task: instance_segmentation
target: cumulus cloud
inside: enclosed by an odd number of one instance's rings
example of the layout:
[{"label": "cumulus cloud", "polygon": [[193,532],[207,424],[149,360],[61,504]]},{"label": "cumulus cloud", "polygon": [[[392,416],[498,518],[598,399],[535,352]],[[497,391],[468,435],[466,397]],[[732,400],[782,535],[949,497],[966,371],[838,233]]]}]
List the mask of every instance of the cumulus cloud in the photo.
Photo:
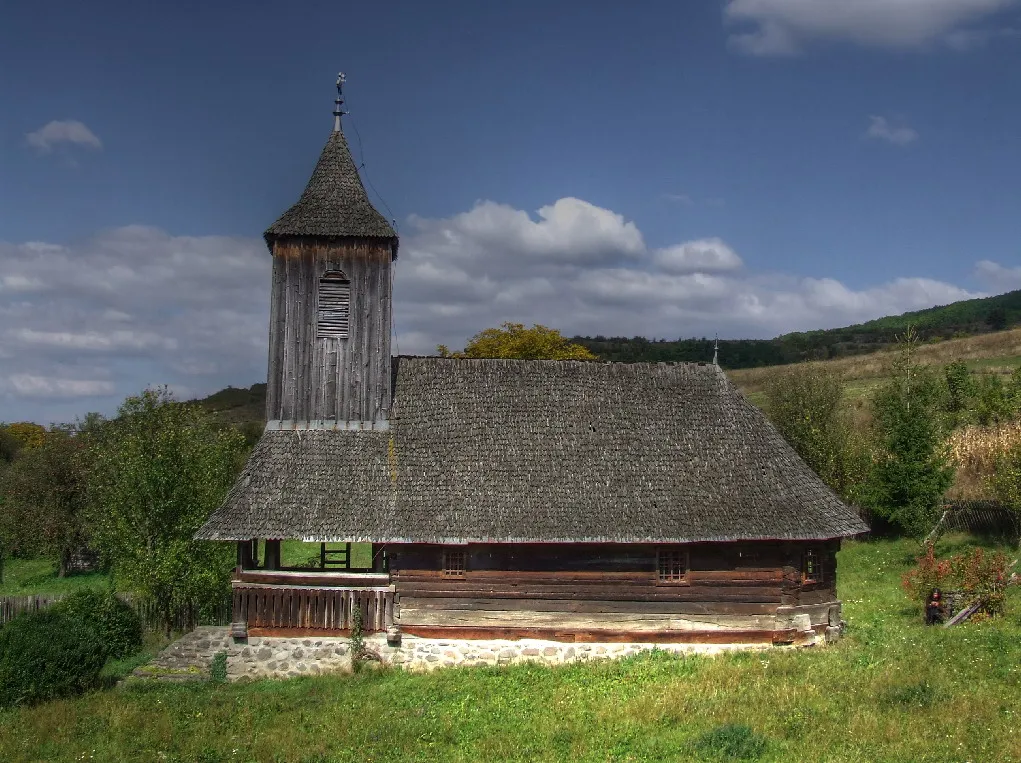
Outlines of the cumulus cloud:
[{"label": "cumulus cloud", "polygon": [[[517,234],[495,245],[500,236],[492,229],[506,229],[503,219],[531,220],[524,212],[505,210],[503,216],[474,216],[474,211],[437,220],[416,219],[416,232],[404,240],[395,280],[395,316],[400,352],[431,353],[437,343],[460,347],[475,331],[504,322],[541,323],[559,328],[567,335],[584,334],[666,336],[714,335],[766,338],[786,332],[848,325],[883,316],[983,295],[931,279],[907,277],[856,291],[834,280],[748,272],[737,252],[720,238],[705,238],[656,249],[636,246],[642,235],[637,230],[601,248],[578,247],[566,238],[557,239],[562,251]],[[613,229],[618,232],[627,224],[606,209],[589,213],[618,223]],[[465,215],[473,216],[473,224],[466,224]]]},{"label": "cumulus cloud", "polygon": [[999,35],[996,27],[971,27],[978,22],[991,23],[999,13],[1017,5],[1019,0],[852,0],[728,0],[724,10],[725,21],[742,29],[729,36],[729,43],[733,49],[752,55],[769,56],[790,56],[802,52],[807,44],[814,41],[842,41],[861,45],[891,48],[911,48],[939,42],[961,50]]},{"label": "cumulus cloud", "polygon": [[865,134],[869,138],[885,141],[895,145],[903,146],[914,142],[918,137],[918,132],[907,126],[893,126],[884,116],[870,116],[870,124]]},{"label": "cumulus cloud", "polygon": [[977,280],[988,288],[1000,292],[1021,289],[1021,267],[1006,267],[990,260],[982,260],[976,263],[974,274]]},{"label": "cumulus cloud", "polygon": [[[138,392],[149,384],[167,384],[208,393],[232,383],[249,385],[265,376],[270,256],[261,240],[229,237],[183,237],[145,226],[129,226],[97,234],[93,239],[66,246],[31,241],[20,245],[0,243],[0,357],[17,360],[0,362],[0,421],[26,417],[20,410],[28,403],[42,421],[60,420],[95,409],[110,413],[125,396]],[[83,397],[75,412],[62,404]]]},{"label": "cumulus cloud", "polygon": [[657,250],[655,254],[655,261],[663,271],[674,273],[730,271],[740,268],[742,264],[740,257],[724,242],[718,238],[708,238],[688,242]]},{"label": "cumulus cloud", "polygon": [[[904,278],[856,290],[837,281],[749,271],[736,251],[721,238],[702,238],[659,248],[648,247],[634,221],[579,199],[561,199],[533,213],[490,202],[479,202],[469,211],[438,219],[414,218],[402,245],[395,275],[396,352],[429,355],[440,342],[456,348],[479,330],[508,321],[547,324],[571,335],[712,336],[766,338],[790,331],[833,327],[977,296],[954,285],[923,278]],[[265,379],[271,259],[261,239],[177,236],[146,226],[126,226],[67,247],[42,242],[0,245],[0,420],[68,421],[92,409],[112,413],[124,397],[150,385],[168,384],[184,396],[202,396],[230,384],[243,387]],[[1006,269],[985,260],[976,267],[996,288]]]},{"label": "cumulus cloud", "polygon": [[42,127],[26,135],[27,143],[41,153],[49,153],[57,146],[62,144],[79,146],[97,151],[103,147],[99,138],[82,122],[75,120],[53,120]]}]

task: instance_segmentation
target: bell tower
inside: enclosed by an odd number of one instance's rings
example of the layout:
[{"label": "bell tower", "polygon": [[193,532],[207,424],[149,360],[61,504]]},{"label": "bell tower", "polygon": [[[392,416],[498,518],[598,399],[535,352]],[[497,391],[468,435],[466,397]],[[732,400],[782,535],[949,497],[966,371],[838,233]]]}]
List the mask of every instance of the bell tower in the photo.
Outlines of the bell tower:
[{"label": "bell tower", "polygon": [[391,308],[392,264],[397,258],[398,238],[392,226],[370,203],[341,128],[344,74],[338,75],[333,128],[305,190],[297,201],[263,234],[273,260],[266,415],[268,429],[387,429],[391,390]]}]

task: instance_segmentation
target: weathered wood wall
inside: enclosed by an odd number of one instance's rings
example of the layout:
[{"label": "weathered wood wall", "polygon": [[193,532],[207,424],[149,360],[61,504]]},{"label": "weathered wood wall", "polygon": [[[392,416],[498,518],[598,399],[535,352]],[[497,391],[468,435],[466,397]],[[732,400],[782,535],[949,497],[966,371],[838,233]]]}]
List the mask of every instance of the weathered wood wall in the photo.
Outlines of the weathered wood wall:
[{"label": "weathered wood wall", "polygon": [[283,635],[295,631],[329,633],[333,635],[350,632],[355,623],[355,610],[361,609],[362,628],[366,632],[384,631],[393,621],[394,595],[388,586],[368,586],[359,588],[300,586],[293,587],[237,582],[233,583],[233,617],[235,622],[247,623],[249,635],[274,635],[268,632],[260,633],[260,629],[279,631]]},{"label": "weathered wood wall", "polygon": [[[812,544],[823,556],[828,574],[823,581],[806,583],[802,577],[801,556],[805,543],[713,544],[686,545],[688,568],[682,582],[659,581],[655,545],[552,544],[536,545],[468,545],[466,571],[462,578],[445,575],[442,569],[442,546],[389,546],[390,571],[399,597],[399,623],[404,632],[427,634],[443,628],[552,632],[576,631],[581,633],[640,634],[733,630],[768,632],[776,626],[778,609],[835,602],[835,556],[837,541]],[[812,617],[824,621],[824,607]]]},{"label": "weathered wood wall", "polygon": [[[391,243],[357,239],[330,241],[302,238],[277,240],[273,245],[273,257],[266,420],[361,422],[387,421],[390,401],[391,273]],[[350,280],[351,294],[348,339],[316,338],[318,280],[328,271],[342,270]]]}]

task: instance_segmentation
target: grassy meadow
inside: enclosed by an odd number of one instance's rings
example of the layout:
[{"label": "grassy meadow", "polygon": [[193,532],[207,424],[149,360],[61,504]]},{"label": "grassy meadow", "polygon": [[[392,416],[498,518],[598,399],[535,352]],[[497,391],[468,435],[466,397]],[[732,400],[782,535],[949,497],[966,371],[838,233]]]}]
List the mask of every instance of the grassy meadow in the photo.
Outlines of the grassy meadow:
[{"label": "grassy meadow", "polygon": [[[839,557],[839,589],[849,626],[844,641],[824,648],[768,650],[715,657],[674,657],[661,652],[624,660],[557,667],[460,668],[419,675],[390,670],[284,681],[268,680],[225,685],[130,683],[75,699],[0,712],[0,761],[352,761],[696,761],[729,760],[792,761],[1000,761],[1021,759],[1021,595],[1012,589],[1006,617],[952,628],[927,628],[898,585],[919,547],[911,540],[847,542]],[[939,554],[957,553],[978,542],[991,548],[998,544],[957,535],[940,540]]]},{"label": "grassy meadow", "polygon": [[105,588],[109,583],[109,576],[102,572],[75,574],[62,578],[58,577],[57,561],[50,558],[35,558],[27,559],[11,558],[5,560],[3,580],[0,584],[0,597],[45,594],[65,594],[81,588]]},{"label": "grassy meadow", "polygon": [[[918,363],[941,366],[957,361],[964,361],[971,370],[988,373],[1009,373],[1021,363],[1021,328],[968,337],[921,344],[915,357]],[[800,364],[821,367],[840,373],[847,382],[847,399],[859,398],[888,378],[890,365],[897,350],[893,347],[879,352]],[[756,368],[727,370],[727,377],[757,404],[764,403],[764,389],[768,380],[788,370],[791,366],[769,366]]]}]

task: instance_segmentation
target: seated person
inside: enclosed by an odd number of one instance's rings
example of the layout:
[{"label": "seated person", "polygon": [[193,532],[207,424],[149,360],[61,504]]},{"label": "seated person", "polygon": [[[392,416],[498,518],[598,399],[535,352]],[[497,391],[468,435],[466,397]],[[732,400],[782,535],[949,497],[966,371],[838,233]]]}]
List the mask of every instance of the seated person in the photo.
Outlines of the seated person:
[{"label": "seated person", "polygon": [[946,612],[941,591],[937,588],[932,590],[925,607],[925,620],[927,625],[932,625],[944,622]]}]

